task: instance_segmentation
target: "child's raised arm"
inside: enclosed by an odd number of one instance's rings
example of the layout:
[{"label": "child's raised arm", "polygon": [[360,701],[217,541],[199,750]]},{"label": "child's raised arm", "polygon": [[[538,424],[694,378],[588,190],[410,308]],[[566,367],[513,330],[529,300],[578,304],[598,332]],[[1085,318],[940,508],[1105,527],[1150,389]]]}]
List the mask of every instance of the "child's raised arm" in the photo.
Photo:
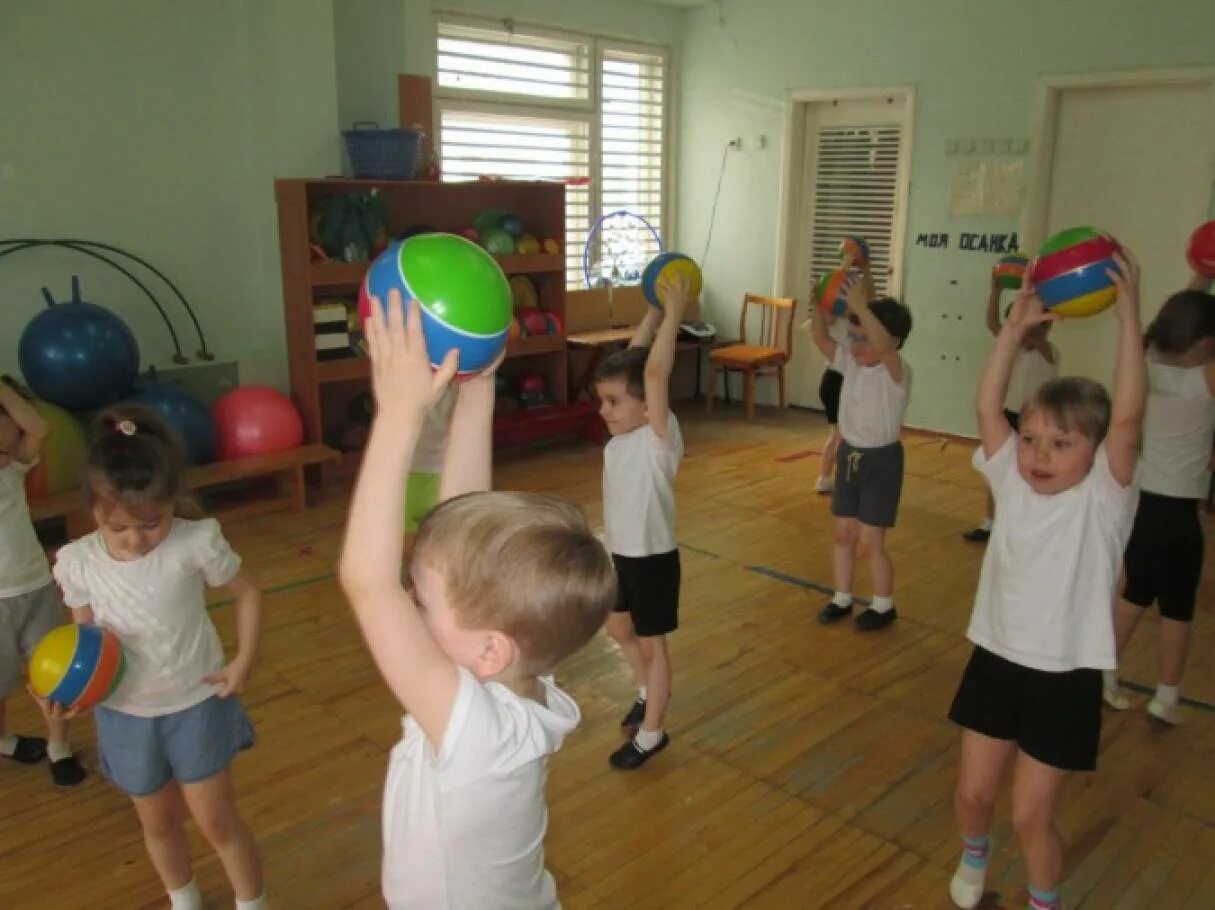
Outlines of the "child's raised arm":
[{"label": "child's raised arm", "polygon": [[1045,311],[1028,278],[1017,293],[1010,312],[999,333],[978,388],[976,403],[981,442],[986,457],[991,458],[1011,435],[1012,430],[1004,414],[1003,406],[1012,369],[1025,332],[1035,325],[1058,319]]},{"label": "child's raised arm", "polygon": [[1001,329],[1001,324],[999,314],[999,302],[1001,297],[1002,289],[997,283],[995,276],[993,274],[991,281],[985,313],[985,324],[993,336],[999,336]]},{"label": "child's raised arm", "polygon": [[440,483],[440,502],[470,492],[487,491],[492,488],[492,444],[493,416],[496,397],[495,374],[504,357],[504,353],[493,364],[479,375],[464,382],[459,386],[450,424]]},{"label": "child's raised arm", "polygon": [[457,668],[436,643],[422,620],[415,603],[400,581],[404,533],[401,507],[407,474],[425,414],[453,377],[457,366],[455,352],[449,353],[440,370],[432,376],[416,302],[410,302],[407,327],[400,296],[392,292],[387,319],[378,300],[373,300],[366,330],[377,409],[352,501],[340,564],[340,581],[377,665],[400,704],[412,714],[434,747],[441,744],[458,685]]},{"label": "child's raised arm", "polygon": [[647,359],[644,374],[644,384],[648,417],[651,428],[660,438],[665,438],[669,424],[669,388],[680,324],[690,298],[690,282],[686,275],[680,275],[667,282],[660,282],[658,290],[664,308],[658,317],[648,314],[642,324],[642,328],[656,319],[660,319]]},{"label": "child's raised arm", "polygon": [[1120,325],[1115,368],[1110,425],[1106,440],[1106,449],[1111,472],[1116,480],[1125,487],[1132,483],[1138,458],[1142,426],[1146,405],[1146,372],[1138,295],[1140,271],[1136,259],[1128,249],[1114,256],[1118,268],[1107,271],[1117,288],[1116,312]]},{"label": "child's raised arm", "polygon": [[8,377],[0,377],[0,407],[7,413],[21,432],[15,450],[10,454],[14,461],[24,464],[30,464],[38,457],[47,434],[47,425],[33,405],[17,392]]}]

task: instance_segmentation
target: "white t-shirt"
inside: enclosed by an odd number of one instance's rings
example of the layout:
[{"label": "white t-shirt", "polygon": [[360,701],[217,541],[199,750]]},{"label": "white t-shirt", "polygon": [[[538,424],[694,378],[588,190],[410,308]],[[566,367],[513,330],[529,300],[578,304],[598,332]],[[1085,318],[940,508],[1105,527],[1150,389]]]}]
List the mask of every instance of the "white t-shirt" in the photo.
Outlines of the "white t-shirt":
[{"label": "white t-shirt", "polygon": [[988,460],[979,446],[972,462],[989,482],[998,515],[986,550],[968,634],[970,641],[1020,666],[1054,672],[1080,668],[1113,669],[1117,666],[1112,615],[1116,583],[1138,503],[1138,481],[1125,488],[1111,474],[1105,445],[1098,447],[1090,473],[1076,486],[1055,495],[1037,495],[1017,470],[1017,436],[1011,432],[1005,444]]},{"label": "white t-shirt", "polygon": [[205,609],[205,586],[218,587],[229,583],[240,569],[241,560],[230,547],[215,519],[193,521],[177,518],[164,542],[138,560],[120,561],[111,557],[98,530],[59,549],[53,574],[62,587],[66,604],[73,608],[91,607],[97,624],[112,630],[121,640],[126,665],[122,682],[105,707],[137,716],[151,717],[180,712],[213,696],[217,687],[201,680],[224,665],[224,655],[218,634]]},{"label": "white t-shirt", "polygon": [[906,362],[902,362],[903,382],[896,382],[885,365],[862,366],[856,361],[847,345],[837,344],[832,367],[843,375],[838,424],[841,437],[854,448],[874,448],[889,445],[899,440],[903,417],[908,404],[911,375]]},{"label": "white t-shirt", "polygon": [[1147,366],[1149,389],[1144,420],[1141,483],[1143,490],[1162,495],[1183,498],[1206,498],[1209,481],[1208,467],[1215,435],[1215,401],[1207,385],[1204,368],[1200,366],[1185,368],[1161,364],[1149,355]]},{"label": "white t-shirt", "polygon": [[51,583],[52,578],[45,553],[38,540],[31,520],[24,485],[25,477],[37,463],[25,464],[11,461],[0,470],[0,599],[19,596],[41,588]]},{"label": "white t-shirt", "polygon": [[1058,373],[1058,355],[1052,344],[1051,349],[1054,362],[1049,361],[1039,350],[1019,348],[1011,372],[1004,402],[1004,409],[1019,414],[1024,405],[1040,386],[1056,377]]},{"label": "white t-shirt", "polygon": [[666,553],[676,549],[674,481],[684,449],[680,427],[675,415],[670,413],[666,438],[659,437],[648,423],[630,432],[613,437],[605,446],[603,485],[605,539],[611,553],[628,557],[639,557]]},{"label": "white t-shirt", "polygon": [[417,723],[408,715],[403,722],[404,736],[391,752],[383,805],[383,894],[391,910],[548,910],[559,907],[554,879],[545,867],[543,844],[548,818],[545,794],[547,756],[557,751],[581,718],[576,704],[548,678],[542,678],[546,705],[520,696],[497,682],[482,683],[461,667],[459,685],[442,744],[437,755]]}]

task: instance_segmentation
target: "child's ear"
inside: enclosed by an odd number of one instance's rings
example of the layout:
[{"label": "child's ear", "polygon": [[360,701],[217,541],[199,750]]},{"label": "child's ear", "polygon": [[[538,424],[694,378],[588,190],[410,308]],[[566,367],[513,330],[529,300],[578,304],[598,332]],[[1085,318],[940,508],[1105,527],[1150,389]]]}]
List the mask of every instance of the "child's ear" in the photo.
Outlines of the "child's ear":
[{"label": "child's ear", "polygon": [[474,674],[480,679],[489,679],[497,676],[512,666],[520,657],[518,646],[510,636],[498,631],[488,631],[478,658]]}]

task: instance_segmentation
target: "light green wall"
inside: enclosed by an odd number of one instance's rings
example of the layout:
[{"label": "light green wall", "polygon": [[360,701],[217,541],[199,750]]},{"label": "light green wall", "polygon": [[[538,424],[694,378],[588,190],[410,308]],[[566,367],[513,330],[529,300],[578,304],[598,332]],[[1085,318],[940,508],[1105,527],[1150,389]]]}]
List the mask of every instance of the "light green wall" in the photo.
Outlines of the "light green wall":
[{"label": "light green wall", "polygon": [[[1016,228],[1015,219],[951,219],[945,212],[950,164],[944,142],[951,137],[1031,137],[1035,82],[1040,74],[1215,65],[1215,3],[1175,0],[1151,3],[1135,0],[1029,0],[1007,5],[977,0],[850,0],[724,0],[724,28],[716,2],[687,14],[682,47],[678,222],[682,246],[698,256],[703,248],[723,145],[732,136],[768,135],[766,151],[749,150],[729,158],[707,266],[708,310],[718,325],[735,325],[742,292],[770,290],[774,275],[784,96],[788,89],[912,84],[916,93],[908,234],[929,230],[1003,231]],[[961,433],[973,432],[971,395],[990,344],[981,315],[990,258],[974,253],[932,251],[908,245],[904,273],[904,297],[915,313],[916,327],[905,351],[916,375],[907,423]],[[961,353],[962,362],[941,362],[944,351]],[[964,321],[940,316],[966,312]]]},{"label": "light green wall", "polygon": [[[120,0],[30,3],[5,2],[0,44],[0,236],[80,237],[112,243],[147,258],[177,282],[197,312],[216,356],[240,361],[243,382],[286,383],[274,177],[332,174],[339,168],[333,22],[331,0]],[[75,253],[38,251],[0,259],[0,371],[17,373],[16,352],[19,330],[41,306],[40,286],[49,285],[59,298],[67,295],[71,273],[81,274],[86,298],[115,310],[129,322],[140,341],[144,364],[167,365],[171,350],[165,330],[133,284]],[[189,355],[197,348],[184,315],[167,294],[152,286],[172,316]]]}]

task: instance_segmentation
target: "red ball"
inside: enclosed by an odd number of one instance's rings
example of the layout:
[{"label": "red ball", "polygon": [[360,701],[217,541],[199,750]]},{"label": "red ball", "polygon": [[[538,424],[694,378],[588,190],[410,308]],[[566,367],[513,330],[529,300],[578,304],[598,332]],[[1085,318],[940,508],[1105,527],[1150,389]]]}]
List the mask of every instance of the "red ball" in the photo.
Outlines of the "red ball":
[{"label": "red ball", "polygon": [[214,402],[213,414],[217,433],[218,458],[222,461],[246,457],[272,454],[298,448],[303,442],[303,427],[301,417],[293,404],[288,398],[272,388],[261,386],[249,386],[235,389]]},{"label": "red ball", "polygon": [[1209,279],[1215,279],[1215,221],[1209,221],[1199,226],[1192,234],[1187,247],[1186,255],[1188,262],[1196,274]]}]

